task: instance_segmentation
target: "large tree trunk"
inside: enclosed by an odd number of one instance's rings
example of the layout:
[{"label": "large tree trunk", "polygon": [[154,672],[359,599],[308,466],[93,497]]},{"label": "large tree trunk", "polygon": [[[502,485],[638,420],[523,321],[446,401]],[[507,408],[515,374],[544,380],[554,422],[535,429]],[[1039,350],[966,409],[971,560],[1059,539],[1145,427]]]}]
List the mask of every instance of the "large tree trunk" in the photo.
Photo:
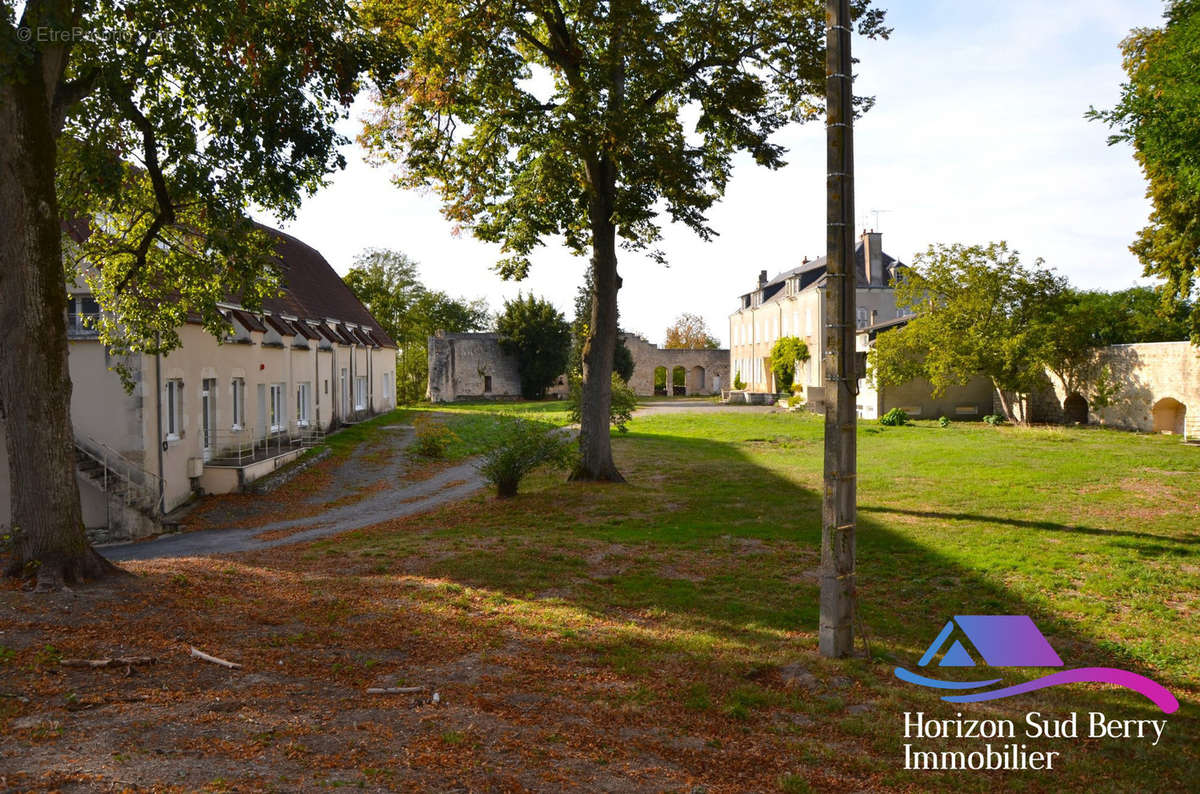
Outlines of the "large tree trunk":
[{"label": "large tree trunk", "polygon": [[56,143],[40,64],[36,61],[25,68],[16,65],[0,84],[0,220],[5,227],[0,234],[0,409],[8,456],[14,555],[7,574],[36,575],[40,589],[93,578],[118,570],[95,552],[87,542],[82,521],[70,411],[71,386],[65,321],[66,293],[61,253],[61,228],[55,193]]},{"label": "large tree trunk", "polygon": [[611,163],[602,159],[588,163],[588,175],[593,189],[589,204],[589,215],[593,244],[591,266],[594,286],[589,334],[584,346],[582,358],[582,374],[581,425],[579,439],[582,460],[570,479],[618,482],[624,482],[613,461],[610,435],[611,383],[617,334],[617,298],[621,283],[616,268],[616,230],[612,219],[615,190],[615,173]]}]

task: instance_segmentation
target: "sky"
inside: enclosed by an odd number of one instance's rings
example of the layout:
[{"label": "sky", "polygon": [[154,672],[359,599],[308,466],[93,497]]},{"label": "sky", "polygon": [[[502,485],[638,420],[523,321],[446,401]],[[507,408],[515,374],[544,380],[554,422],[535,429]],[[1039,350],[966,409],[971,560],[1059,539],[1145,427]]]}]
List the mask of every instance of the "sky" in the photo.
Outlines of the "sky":
[{"label": "sky", "polygon": [[[1161,24],[1162,0],[1007,0],[1003,3],[955,0],[905,0],[885,6],[894,33],[889,41],[855,39],[856,93],[876,97],[876,105],[855,127],[856,204],[859,229],[881,230],[884,250],[906,263],[934,243],[982,243],[1005,239],[1027,264],[1039,256],[1078,287],[1112,290],[1146,282],[1128,247],[1149,215],[1144,182],[1128,145],[1107,146],[1108,128],[1083,118],[1089,107],[1107,108],[1116,103],[1123,77],[1119,44],[1132,28]],[[777,273],[825,253],[825,127],[819,122],[782,130],[775,138],[789,150],[787,167],[770,172],[741,157],[725,197],[708,215],[720,236],[706,244],[684,227],[665,226],[667,267],[626,251],[619,256],[621,326],[659,343],[674,318],[684,312],[701,314],[722,343],[729,343],[728,317],[741,295],[754,289],[759,270]],[[349,166],[303,204],[294,221],[279,226],[320,250],[340,274],[348,271],[356,254],[368,247],[394,248],[417,260],[426,285],[468,298],[485,298],[495,311],[520,290],[550,299],[569,319],[586,264],[552,240],[536,254],[530,276],[523,282],[504,282],[492,269],[499,249],[455,230],[441,215],[437,195],[395,188],[387,168],[367,165],[356,143],[345,148]],[[366,105],[359,101],[342,131],[353,138]]]}]

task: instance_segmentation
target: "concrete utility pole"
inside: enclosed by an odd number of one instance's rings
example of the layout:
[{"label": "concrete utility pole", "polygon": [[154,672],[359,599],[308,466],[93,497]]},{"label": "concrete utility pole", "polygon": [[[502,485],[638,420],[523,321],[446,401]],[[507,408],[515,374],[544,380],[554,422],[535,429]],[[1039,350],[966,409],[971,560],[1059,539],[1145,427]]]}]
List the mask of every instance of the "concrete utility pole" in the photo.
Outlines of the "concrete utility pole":
[{"label": "concrete utility pole", "polygon": [[843,657],[852,653],[855,592],[856,461],[856,426],[855,305],[856,299],[852,103],[851,18],[848,0],[826,0],[827,36],[827,266],[825,350],[825,449],[820,601],[819,651],[824,657]]}]

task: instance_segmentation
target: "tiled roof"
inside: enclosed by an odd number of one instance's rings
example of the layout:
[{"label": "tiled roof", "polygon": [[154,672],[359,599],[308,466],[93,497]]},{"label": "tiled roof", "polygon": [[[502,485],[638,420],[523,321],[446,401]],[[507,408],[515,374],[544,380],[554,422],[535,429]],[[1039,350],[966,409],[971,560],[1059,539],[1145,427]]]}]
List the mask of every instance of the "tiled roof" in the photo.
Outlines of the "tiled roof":
[{"label": "tiled roof", "polygon": [[[255,225],[274,239],[282,294],[263,300],[263,309],[280,322],[288,331],[277,329],[282,334],[291,336],[298,332],[278,315],[300,318],[300,326],[306,320],[354,323],[370,333],[361,340],[350,335],[330,340],[345,344],[365,344],[396,348],[395,343],[319,252],[291,235],[261,224]],[[90,224],[85,220],[63,221],[63,231],[78,243],[90,236]],[[239,322],[250,330],[264,332],[267,328],[251,314],[239,309],[229,309]],[[317,338],[300,330],[306,338]],[[348,329],[343,329],[342,334],[348,334]]]},{"label": "tiled roof", "polygon": [[[264,300],[264,309],[276,315],[285,314],[305,320],[335,320],[354,323],[368,329],[387,347],[396,347],[394,342],[319,252],[296,238],[283,232],[260,225],[261,229],[277,239],[276,248],[283,291],[282,295]],[[363,343],[356,339],[355,344]]]}]

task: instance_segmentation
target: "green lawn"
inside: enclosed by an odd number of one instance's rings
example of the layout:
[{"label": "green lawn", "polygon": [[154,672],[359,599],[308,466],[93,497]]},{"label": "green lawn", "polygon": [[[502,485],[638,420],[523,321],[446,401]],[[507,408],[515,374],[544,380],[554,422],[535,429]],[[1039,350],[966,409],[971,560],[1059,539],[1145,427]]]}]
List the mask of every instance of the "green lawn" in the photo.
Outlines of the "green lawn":
[{"label": "green lawn", "polygon": [[[822,419],[813,415],[708,409],[635,418],[627,435],[614,435],[614,453],[629,485],[566,483],[563,472],[538,471],[510,501],[487,494],[312,543],[215,558],[162,559],[127,565],[138,576],[52,598],[0,589],[0,733],[0,777],[22,788],[179,780],[179,790],[304,790],[345,785],[377,790],[708,792],[1195,791],[1200,775],[1200,620],[1200,451],[1173,438],[1091,429],[1028,429],[964,423],[887,428],[867,421],[860,429],[858,561],[862,655],[842,661],[817,655]],[[1069,667],[1106,666],[1133,669],[1169,687],[1182,703],[1157,746],[1133,740],[1016,738],[1030,750],[1061,753],[1052,773],[905,771],[905,715],[1007,719],[1022,727],[1028,711],[1059,720],[1076,711],[1085,732],[1093,710],[1111,719],[1164,719],[1142,695],[1106,685],[1072,684],[987,703],[955,705],[893,676],[895,666],[912,668],[945,621],[955,614],[1029,614]],[[448,454],[458,459],[488,444],[496,410],[560,425],[568,421],[563,402],[408,407],[330,438],[338,454],[403,438],[376,425],[408,424],[424,413],[449,426],[459,438]],[[160,664],[128,673],[61,669],[59,657],[97,658],[120,652],[155,655]],[[244,666],[234,673],[188,657],[188,642]],[[916,741],[917,750],[979,750],[982,740]],[[380,698],[367,688],[415,685],[425,694]],[[1004,670],[1005,681],[1039,676],[1038,670]]]},{"label": "green lawn", "polygon": [[[536,475],[520,498],[506,505],[481,496],[468,505],[406,521],[385,532],[367,531],[317,543],[312,554],[429,560],[425,574],[463,586],[478,605],[500,597],[507,605],[498,621],[553,635],[563,646],[595,653],[618,674],[639,682],[648,711],[664,700],[746,722],[747,730],[789,731],[772,721],[794,713],[862,746],[845,770],[883,785],[993,791],[996,777],[904,773],[901,731],[905,710],[952,717],[956,708],[891,676],[894,665],[912,666],[946,619],[955,614],[1030,614],[1070,667],[1113,666],[1141,671],[1174,690],[1183,702],[1158,748],[1117,741],[1072,743],[1043,741],[1035,748],[1061,750],[1068,758],[1056,786],[1123,791],[1151,776],[1166,790],[1196,774],[1197,687],[1200,682],[1200,560],[1200,450],[1171,438],[1093,429],[991,427],[973,423],[886,428],[867,421],[860,428],[858,569],[861,617],[873,658],[830,663],[815,657],[823,420],[808,414],[764,414],[729,411],[636,418],[628,435],[614,437],[619,466],[630,478],[629,487],[568,486],[557,472]],[[1139,694],[1076,684],[970,708],[973,714],[1010,715],[1020,722],[1030,709],[1052,714],[1098,710],[1123,719],[1163,716]],[[820,682],[848,678],[853,686],[812,699],[765,683],[765,672],[799,659]],[[797,758],[826,759],[829,736],[799,728],[785,741]],[[1047,779],[1015,774],[1008,787],[1041,790]],[[450,415],[480,421],[488,408],[463,405]],[[564,421],[550,404],[544,418]]]}]

